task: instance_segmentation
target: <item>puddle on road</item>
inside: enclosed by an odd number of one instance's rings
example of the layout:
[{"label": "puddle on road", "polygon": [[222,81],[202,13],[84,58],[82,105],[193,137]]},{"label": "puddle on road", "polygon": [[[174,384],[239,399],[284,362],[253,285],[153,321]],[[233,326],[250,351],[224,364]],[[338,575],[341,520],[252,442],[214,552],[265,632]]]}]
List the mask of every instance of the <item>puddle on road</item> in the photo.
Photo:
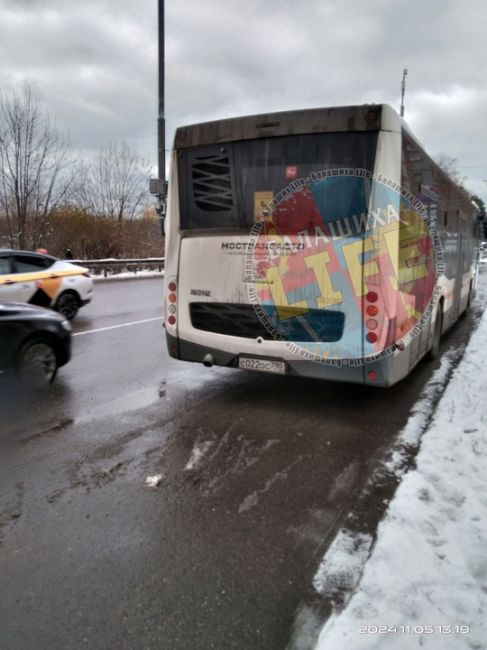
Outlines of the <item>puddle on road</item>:
[{"label": "puddle on road", "polygon": [[90,408],[89,414],[76,418],[76,422],[86,422],[97,418],[116,415],[120,415],[148,407],[158,402],[169,402],[176,407],[180,399],[186,397],[195,387],[199,389],[209,384],[210,380],[217,380],[221,378],[216,374],[197,373],[192,369],[178,372],[170,381],[164,378],[150,386],[124,394]]},{"label": "puddle on road", "polygon": [[84,423],[99,418],[116,415],[119,416],[125,413],[135,411],[150,406],[159,401],[164,397],[165,393],[161,388],[161,386],[153,386],[135,391],[130,393],[121,395],[116,398],[93,407],[89,411],[89,413],[76,419],[77,423]]}]

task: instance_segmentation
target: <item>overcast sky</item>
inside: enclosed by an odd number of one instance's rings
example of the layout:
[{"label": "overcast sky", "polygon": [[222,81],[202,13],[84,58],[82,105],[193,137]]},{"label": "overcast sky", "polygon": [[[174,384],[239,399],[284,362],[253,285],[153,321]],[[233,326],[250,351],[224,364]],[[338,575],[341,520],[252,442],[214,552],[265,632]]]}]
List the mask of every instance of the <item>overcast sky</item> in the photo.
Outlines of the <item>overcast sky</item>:
[{"label": "overcast sky", "polygon": [[[386,102],[399,109],[402,69],[407,66],[406,119],[432,156],[444,152],[456,159],[467,179],[467,187],[487,200],[487,92],[485,84],[487,65],[487,3],[481,0],[203,0],[166,0],[166,111],[168,144],[177,125],[235,115],[305,107]],[[27,80],[62,130],[68,130],[74,147],[92,151],[111,140],[128,139],[148,158],[156,163],[157,73],[157,0],[0,0],[0,86],[4,91]]]}]

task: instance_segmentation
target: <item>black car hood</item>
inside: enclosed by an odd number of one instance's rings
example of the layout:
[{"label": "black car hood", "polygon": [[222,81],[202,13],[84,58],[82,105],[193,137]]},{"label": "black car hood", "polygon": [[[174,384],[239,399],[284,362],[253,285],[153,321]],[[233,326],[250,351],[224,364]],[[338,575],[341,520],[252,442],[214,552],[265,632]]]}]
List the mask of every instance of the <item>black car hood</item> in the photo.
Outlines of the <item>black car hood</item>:
[{"label": "black car hood", "polygon": [[18,316],[23,317],[44,318],[60,322],[64,321],[64,317],[50,310],[23,303],[13,303],[0,302],[0,319],[3,317],[7,317]]}]

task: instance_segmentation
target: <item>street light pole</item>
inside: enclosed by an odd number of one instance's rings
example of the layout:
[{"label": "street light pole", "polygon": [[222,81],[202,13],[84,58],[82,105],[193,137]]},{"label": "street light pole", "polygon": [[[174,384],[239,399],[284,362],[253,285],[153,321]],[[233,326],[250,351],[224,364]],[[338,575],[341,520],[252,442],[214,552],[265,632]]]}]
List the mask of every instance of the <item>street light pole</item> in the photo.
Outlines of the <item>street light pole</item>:
[{"label": "street light pole", "polygon": [[165,41],[164,18],[164,0],[158,0],[158,31],[159,35],[158,39],[159,57],[158,90],[159,97],[158,100],[159,111],[158,116],[158,176],[165,181],[166,176],[165,163]]},{"label": "street light pole", "polygon": [[158,177],[150,180],[150,192],[157,197],[157,205],[156,209],[161,221],[161,227],[163,231],[166,209],[166,197],[167,191],[165,161],[165,41],[164,18],[164,0],[158,0],[158,118],[157,122],[158,144]]}]

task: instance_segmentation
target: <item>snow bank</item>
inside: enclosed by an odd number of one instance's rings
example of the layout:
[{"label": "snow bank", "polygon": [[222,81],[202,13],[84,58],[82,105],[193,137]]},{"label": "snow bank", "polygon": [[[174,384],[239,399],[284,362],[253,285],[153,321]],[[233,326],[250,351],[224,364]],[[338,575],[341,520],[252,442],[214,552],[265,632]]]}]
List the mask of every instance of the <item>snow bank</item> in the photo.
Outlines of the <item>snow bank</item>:
[{"label": "snow bank", "polygon": [[[322,630],[316,650],[362,650],[375,649],[410,650],[414,648],[433,650],[479,650],[487,648],[487,316],[485,313],[478,328],[473,335],[463,359],[455,371],[436,410],[433,420],[423,435],[416,468],[405,475],[378,530],[377,541],[366,564],[357,590],[343,611],[334,613]],[[350,568],[350,559],[343,558],[344,566]]]},{"label": "snow bank", "polygon": [[164,277],[165,273],[164,270],[160,271],[148,270],[140,270],[136,273],[128,271],[109,275],[105,276],[102,274],[95,274],[91,273],[92,280],[96,282],[114,281],[118,280],[135,279],[144,279],[158,277]]}]

